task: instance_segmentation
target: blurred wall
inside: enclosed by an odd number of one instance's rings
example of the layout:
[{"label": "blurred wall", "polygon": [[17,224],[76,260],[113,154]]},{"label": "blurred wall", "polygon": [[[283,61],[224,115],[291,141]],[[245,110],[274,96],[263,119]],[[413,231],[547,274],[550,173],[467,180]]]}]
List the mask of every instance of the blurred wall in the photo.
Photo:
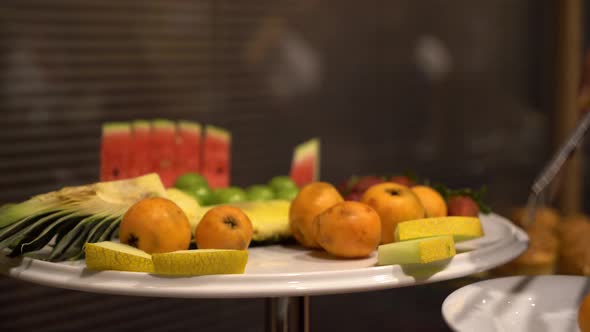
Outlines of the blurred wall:
[{"label": "blurred wall", "polygon": [[[190,119],[228,128],[234,134],[232,181],[239,186],[268,181],[271,176],[287,173],[293,146],[315,135],[322,138],[322,179],[337,183],[354,174],[378,174],[411,171],[452,186],[489,187],[489,201],[498,209],[523,203],[532,179],[550,153],[551,133],[551,12],[545,2],[500,0],[491,2],[453,1],[318,1],[149,1],[3,0],[0,9],[0,202],[16,201],[67,185],[84,184],[98,179],[100,125],[105,121],[150,118]],[[100,306],[125,307],[125,299],[49,289],[1,278],[2,305],[26,304],[39,297],[70,299],[68,304],[99,303],[85,308],[91,312]],[[18,306],[9,313],[0,313],[1,330],[57,306]],[[231,310],[252,330],[260,330],[263,322],[245,308],[262,309],[261,301],[234,303]],[[216,302],[196,301],[195,324],[221,329],[233,326],[225,319],[202,323]],[[161,305],[185,307],[185,301],[162,302],[145,299],[147,311],[132,311],[129,320],[141,326],[140,317]],[[66,329],[46,314],[23,329],[28,330],[40,326]],[[392,291],[372,294],[376,307],[392,301]],[[73,325],[89,330],[100,325],[82,320]],[[397,326],[395,318],[378,320],[388,327]],[[321,297],[327,306],[338,297]],[[431,312],[436,316],[440,303],[432,303]],[[135,306],[145,302],[140,299],[128,300]],[[439,317],[432,317],[438,326],[444,326]],[[153,326],[169,322],[164,318]]]},{"label": "blurred wall", "polygon": [[445,2],[371,1],[361,4],[354,1],[247,2],[223,1],[58,1],[4,1],[0,13],[0,103],[2,131],[0,135],[1,184],[0,201],[18,200],[66,185],[97,181],[100,126],[104,121],[159,117],[194,120],[226,127],[234,133],[232,178],[238,186],[267,181],[271,175],[287,173],[293,146],[315,135],[323,141],[322,179],[338,182],[354,174],[391,173],[409,170],[438,181],[467,186],[490,185],[492,198],[502,203],[522,201],[522,194],[547,152],[544,148],[550,137],[546,121],[548,57],[544,7],[534,2],[508,0],[476,5],[468,1]]}]

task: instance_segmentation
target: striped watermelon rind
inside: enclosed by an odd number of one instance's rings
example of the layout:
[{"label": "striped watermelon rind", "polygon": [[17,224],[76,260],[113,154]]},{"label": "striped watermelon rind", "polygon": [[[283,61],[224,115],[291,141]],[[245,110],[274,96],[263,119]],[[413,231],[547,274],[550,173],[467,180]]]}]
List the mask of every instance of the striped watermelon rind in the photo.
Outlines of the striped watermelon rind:
[{"label": "striped watermelon rind", "polygon": [[130,130],[130,124],[126,122],[106,122],[108,123],[104,123],[102,127],[103,133],[108,134],[127,134]]},{"label": "striped watermelon rind", "polygon": [[136,130],[150,130],[150,121],[146,120],[133,120],[131,123],[133,129]]},{"label": "striped watermelon rind", "polygon": [[186,120],[181,120],[179,121],[178,122],[178,128],[182,130],[186,130],[192,132],[201,136],[202,126],[200,123],[192,121]]},{"label": "striped watermelon rind", "polygon": [[169,129],[174,130],[174,129],[176,126],[177,125],[173,122],[175,121],[164,119],[156,119],[152,120],[152,128],[157,129]]},{"label": "striped watermelon rind", "polygon": [[211,137],[227,143],[231,142],[232,135],[230,134],[232,133],[227,130],[213,125],[207,125],[205,128],[206,136]]}]

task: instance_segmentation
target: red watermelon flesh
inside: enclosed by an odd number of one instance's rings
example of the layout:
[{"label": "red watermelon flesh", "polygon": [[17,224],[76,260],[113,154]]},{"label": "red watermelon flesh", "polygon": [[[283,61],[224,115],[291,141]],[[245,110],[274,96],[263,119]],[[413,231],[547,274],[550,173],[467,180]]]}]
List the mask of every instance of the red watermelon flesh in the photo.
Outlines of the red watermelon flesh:
[{"label": "red watermelon flesh", "polygon": [[131,145],[129,159],[129,177],[135,177],[147,174],[153,172],[152,164],[150,155],[151,143],[151,127],[149,121],[137,120],[131,124],[132,134]]},{"label": "red watermelon flesh", "polygon": [[165,187],[170,187],[173,185],[176,178],[176,126],[173,121],[165,120],[153,120],[151,127],[151,148],[150,152],[151,156],[151,166],[154,172],[158,173]]},{"label": "red watermelon flesh", "polygon": [[229,186],[230,180],[231,133],[224,129],[215,126],[207,125],[205,129],[201,170],[201,174],[206,178],[211,188],[220,188]]},{"label": "red watermelon flesh", "polygon": [[184,121],[179,121],[177,125],[176,154],[176,177],[188,172],[200,172],[201,126],[198,122]]},{"label": "red watermelon flesh", "polygon": [[108,181],[128,178],[129,174],[128,170],[130,146],[131,142],[131,128],[128,123],[116,122],[112,122],[103,124],[102,129],[101,148],[100,181]]},{"label": "red watermelon flesh", "polygon": [[320,143],[319,139],[315,138],[298,145],[295,149],[291,166],[290,175],[291,179],[300,187],[310,182],[319,181],[320,165]]}]

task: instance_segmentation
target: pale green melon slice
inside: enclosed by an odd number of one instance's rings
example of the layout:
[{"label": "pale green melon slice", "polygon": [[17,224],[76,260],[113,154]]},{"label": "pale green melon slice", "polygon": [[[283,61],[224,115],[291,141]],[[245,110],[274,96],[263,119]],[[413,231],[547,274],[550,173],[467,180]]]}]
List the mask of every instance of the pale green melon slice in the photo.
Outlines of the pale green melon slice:
[{"label": "pale green melon slice", "polygon": [[428,263],[447,259],[453,257],[456,253],[453,237],[448,235],[398,242],[381,245],[378,248],[378,265],[413,264]]}]

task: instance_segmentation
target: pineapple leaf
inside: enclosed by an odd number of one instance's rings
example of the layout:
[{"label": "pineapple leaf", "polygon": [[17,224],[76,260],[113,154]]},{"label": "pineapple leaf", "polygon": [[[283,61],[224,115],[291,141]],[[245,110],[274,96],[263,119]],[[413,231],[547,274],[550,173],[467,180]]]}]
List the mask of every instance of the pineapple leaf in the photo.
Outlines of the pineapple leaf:
[{"label": "pineapple leaf", "polygon": [[84,232],[88,225],[101,220],[101,216],[96,215],[92,215],[83,219],[79,223],[60,239],[52,250],[48,258],[49,261],[59,261],[64,260],[67,256],[67,251],[69,248],[76,240],[78,238],[85,236]]},{"label": "pineapple leaf", "polygon": [[1,229],[0,230],[0,241],[2,241],[27,227],[29,225],[46,216],[51,213],[41,213],[39,214],[35,214],[21,219]]},{"label": "pineapple leaf", "polygon": [[13,232],[10,236],[6,236],[0,243],[0,249],[16,244],[30,236],[35,235],[35,231],[39,232],[39,228],[41,228],[57,220],[62,216],[67,214],[67,212],[62,211],[59,211],[46,215],[32,223],[27,223],[25,227],[21,229],[16,232]]},{"label": "pineapple leaf", "polygon": [[106,241],[111,239],[116,233],[118,229],[118,227],[122,219],[122,217],[120,217],[110,224],[108,228],[107,228],[96,242]]},{"label": "pineapple leaf", "polygon": [[90,230],[88,234],[82,244],[79,251],[74,255],[70,257],[67,257],[67,259],[72,260],[76,260],[84,258],[84,247],[85,243],[95,243],[101,237],[104,232],[106,232],[110,225],[116,222],[117,218],[106,217],[94,225]]},{"label": "pineapple leaf", "polygon": [[47,245],[57,232],[64,228],[70,227],[79,222],[83,217],[75,214],[71,214],[62,217],[57,220],[46,227],[34,238],[30,239],[26,242],[22,241],[18,244],[10,255],[15,256],[22,254],[28,253],[33,251],[42,249],[43,247]]}]

